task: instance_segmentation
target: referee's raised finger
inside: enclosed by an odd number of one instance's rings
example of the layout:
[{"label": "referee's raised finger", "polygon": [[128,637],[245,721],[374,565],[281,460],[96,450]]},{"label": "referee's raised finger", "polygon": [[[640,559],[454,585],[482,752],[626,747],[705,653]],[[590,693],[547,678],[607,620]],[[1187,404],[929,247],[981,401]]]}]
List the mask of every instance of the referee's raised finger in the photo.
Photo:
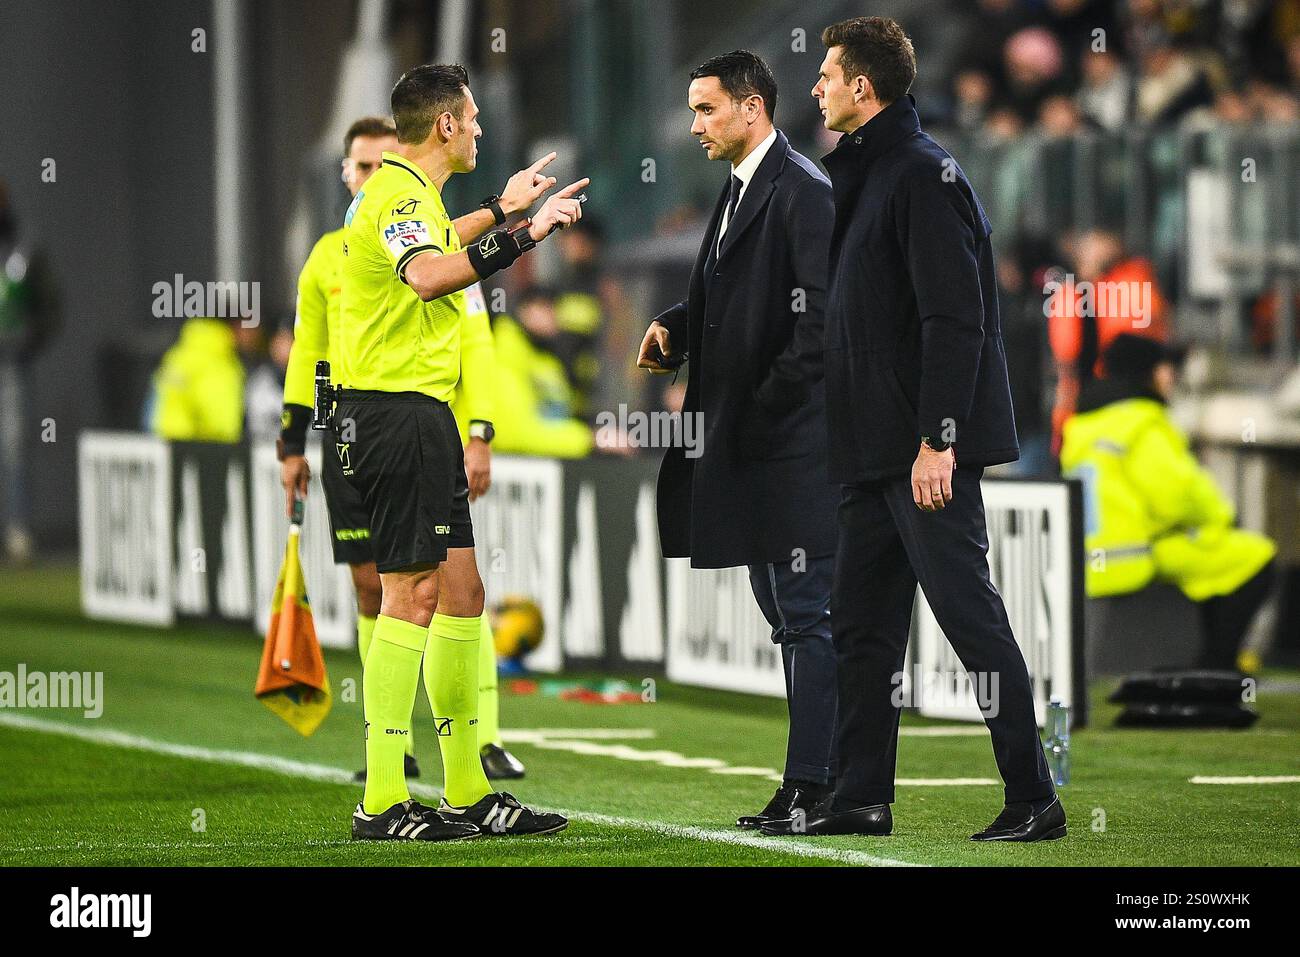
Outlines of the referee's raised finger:
[{"label": "referee's raised finger", "polygon": [[530,172],[537,173],[557,158],[557,151],[552,151],[539,159],[527,168]]},{"label": "referee's raised finger", "polygon": [[590,184],[590,178],[583,178],[570,184],[560,191],[557,195],[562,198],[569,198]]}]

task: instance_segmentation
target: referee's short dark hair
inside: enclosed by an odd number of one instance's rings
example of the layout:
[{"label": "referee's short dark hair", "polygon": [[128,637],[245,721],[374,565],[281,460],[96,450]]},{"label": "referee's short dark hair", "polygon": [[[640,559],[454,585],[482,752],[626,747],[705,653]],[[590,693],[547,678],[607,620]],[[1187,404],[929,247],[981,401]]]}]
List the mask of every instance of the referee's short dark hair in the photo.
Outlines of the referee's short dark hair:
[{"label": "referee's short dark hair", "polygon": [[768,65],[756,54],[743,50],[738,50],[709,58],[691,73],[689,78],[717,77],[724,91],[734,100],[739,102],[753,95],[761,96],[769,120],[774,120],[778,92],[776,80]]},{"label": "referee's short dark hair", "polygon": [[375,116],[366,116],[355,121],[347,130],[344,141],[344,156],[350,155],[350,150],[354,140],[358,138],[382,138],[396,135],[395,127],[393,121],[387,117]]},{"label": "referee's short dark hair", "polygon": [[438,116],[449,111],[458,121],[462,118],[466,100],[465,93],[469,83],[467,71],[463,66],[452,64],[425,64],[407,71],[397,82],[392,91],[390,102],[399,143],[411,145],[424,142],[428,137]]},{"label": "referee's short dark hair", "polygon": [[907,93],[916,75],[916,59],[912,42],[899,23],[892,19],[879,17],[855,17],[826,27],[822,34],[822,42],[828,48],[841,47],[840,62],[847,85],[860,75],[866,76],[871,83],[878,101],[886,105],[898,100]]}]

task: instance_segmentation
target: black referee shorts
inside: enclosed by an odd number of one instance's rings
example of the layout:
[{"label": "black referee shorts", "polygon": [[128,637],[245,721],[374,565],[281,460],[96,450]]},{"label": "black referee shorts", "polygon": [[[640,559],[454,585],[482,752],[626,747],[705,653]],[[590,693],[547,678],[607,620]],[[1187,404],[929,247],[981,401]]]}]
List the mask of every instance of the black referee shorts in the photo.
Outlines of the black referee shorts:
[{"label": "black referee shorts", "polygon": [[474,546],[468,499],[469,494],[459,430],[448,405],[424,394],[342,390],[334,413],[335,451],[344,478],[360,497],[367,512],[371,549],[380,573],[438,564],[446,559],[448,549]]},{"label": "black referee shorts", "polygon": [[370,513],[359,493],[344,476],[341,462],[334,443],[326,442],[323,447],[321,479],[331,531],[333,556],[336,564],[358,565],[374,562],[369,526]]}]

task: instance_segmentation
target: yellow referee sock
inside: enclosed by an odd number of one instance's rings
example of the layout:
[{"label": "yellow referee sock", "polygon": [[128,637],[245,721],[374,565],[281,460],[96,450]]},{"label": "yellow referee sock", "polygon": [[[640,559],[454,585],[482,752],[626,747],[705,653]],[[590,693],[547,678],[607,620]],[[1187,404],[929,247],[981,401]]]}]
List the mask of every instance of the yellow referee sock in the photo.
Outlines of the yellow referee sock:
[{"label": "yellow referee sock", "polygon": [[459,807],[473,804],[491,791],[480,761],[477,723],[478,697],[479,644],[481,628],[480,615],[470,618],[454,617],[439,613],[434,615],[429,627],[423,665],[424,682],[433,711],[444,770],[444,796],[449,804]]},{"label": "yellow referee sock", "polygon": [[[358,638],[358,646],[363,668],[372,641],[377,619],[373,617],[358,614],[357,622]],[[413,730],[406,737],[406,754],[415,757],[414,735]]]},{"label": "yellow referee sock", "polygon": [[488,615],[484,614],[481,618],[481,631],[479,643],[479,708],[478,739],[479,747],[490,744],[502,746],[499,724],[499,706],[497,662],[493,635]]},{"label": "yellow referee sock", "polygon": [[363,670],[363,699],[366,724],[366,756],[367,774],[363,807],[367,814],[378,814],[410,797],[404,774],[404,757],[406,742],[410,735],[411,717],[418,689],[422,652],[427,639],[426,630],[419,625],[379,615]]}]

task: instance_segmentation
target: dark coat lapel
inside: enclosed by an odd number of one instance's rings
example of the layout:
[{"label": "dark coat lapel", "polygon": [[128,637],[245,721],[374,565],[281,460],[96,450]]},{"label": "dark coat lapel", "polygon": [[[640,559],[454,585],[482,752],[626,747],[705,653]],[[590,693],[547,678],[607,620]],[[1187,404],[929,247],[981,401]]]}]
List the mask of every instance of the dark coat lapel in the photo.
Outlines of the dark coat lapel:
[{"label": "dark coat lapel", "polygon": [[774,182],[784,166],[789,148],[788,141],[782,132],[777,130],[775,139],[759,166],[745,191],[732,222],[728,224],[719,255],[719,260],[724,259],[744,232],[753,222],[775,190]]}]

